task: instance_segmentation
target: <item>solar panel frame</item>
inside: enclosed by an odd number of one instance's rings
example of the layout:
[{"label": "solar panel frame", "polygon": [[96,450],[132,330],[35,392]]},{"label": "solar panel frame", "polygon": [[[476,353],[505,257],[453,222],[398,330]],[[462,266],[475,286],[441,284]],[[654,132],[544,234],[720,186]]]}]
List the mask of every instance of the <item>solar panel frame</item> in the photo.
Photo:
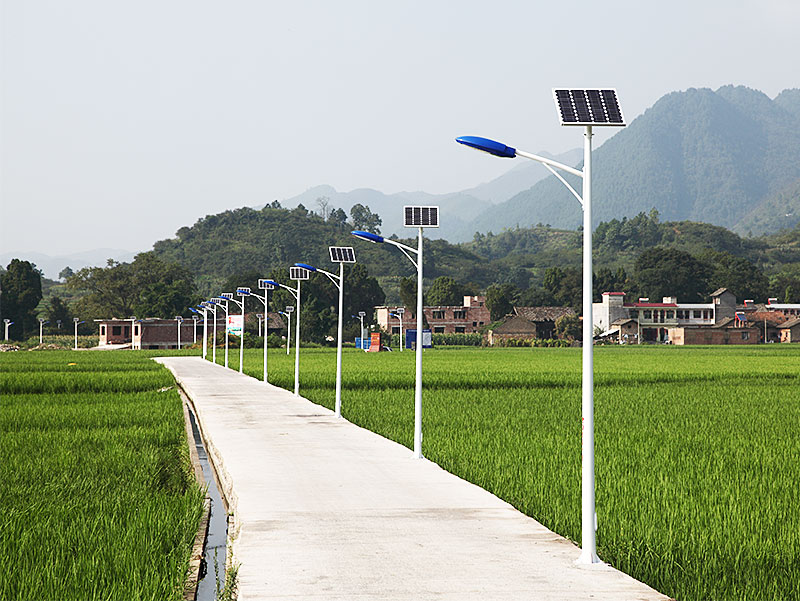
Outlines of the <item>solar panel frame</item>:
[{"label": "solar panel frame", "polygon": [[622,112],[619,106],[616,89],[612,88],[589,88],[583,89],[553,88],[553,96],[562,126],[613,126],[622,127],[626,125]]},{"label": "solar panel frame", "polygon": [[404,222],[404,227],[439,227],[439,206],[407,206],[403,206]]},{"label": "solar panel frame", "polygon": [[259,289],[266,290],[274,290],[275,286],[274,285],[269,283],[267,279],[259,279],[258,282]]},{"label": "solar panel frame", "polygon": [[336,263],[355,263],[356,261],[355,255],[353,247],[341,247],[331,246],[329,250],[331,262]]},{"label": "solar panel frame", "polygon": [[233,299],[233,293],[229,293],[225,292],[227,293],[222,293],[221,292],[220,297],[223,298],[230,300]]},{"label": "solar panel frame", "polygon": [[308,280],[311,272],[303,267],[293,266],[289,268],[290,275],[289,276],[291,280],[299,281]]}]

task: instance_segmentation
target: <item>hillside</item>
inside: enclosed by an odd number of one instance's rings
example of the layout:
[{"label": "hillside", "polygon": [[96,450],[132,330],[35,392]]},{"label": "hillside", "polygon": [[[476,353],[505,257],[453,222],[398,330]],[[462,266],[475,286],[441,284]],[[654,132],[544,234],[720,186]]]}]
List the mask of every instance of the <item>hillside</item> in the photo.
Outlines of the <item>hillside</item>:
[{"label": "hillside", "polygon": [[[672,221],[700,221],[737,229],[750,215],[775,213],[775,203],[769,199],[800,179],[800,90],[787,90],[773,100],[760,92],[742,87],[727,86],[717,90],[695,89],[669,94],[593,152],[593,223],[628,217],[656,208],[664,219]],[[580,208],[564,187],[552,176],[475,218],[468,228],[474,231],[498,231],[508,227],[525,227],[540,222],[563,228],[576,228],[581,221]]]},{"label": "hillside", "polygon": [[[203,296],[217,292],[230,276],[256,271],[268,276],[298,261],[331,269],[327,246],[336,245],[354,246],[358,260],[379,280],[387,295],[387,302],[399,301],[399,279],[413,276],[415,271],[410,261],[388,245],[372,244],[357,240],[350,235],[351,223],[325,219],[302,208],[286,209],[269,206],[259,210],[245,208],[208,216],[178,231],[176,238],[159,241],[154,246],[155,253],[163,259],[181,264],[195,273],[199,291]],[[674,248],[709,261],[721,260],[715,254],[743,260],[776,281],[775,290],[783,292],[787,286],[795,286],[800,293],[800,227],[771,237],[743,238],[723,227],[688,221],[661,222],[656,212],[600,223],[593,237],[595,271],[623,269],[631,275],[637,258],[643,251],[656,247]],[[450,276],[475,293],[495,283],[508,283],[521,290],[541,288],[546,271],[551,268],[580,271],[582,233],[539,226],[509,230],[496,234],[478,234],[468,243],[452,244],[444,240],[425,240],[425,267],[426,287],[438,276]],[[404,240],[413,248],[416,240]]]}]

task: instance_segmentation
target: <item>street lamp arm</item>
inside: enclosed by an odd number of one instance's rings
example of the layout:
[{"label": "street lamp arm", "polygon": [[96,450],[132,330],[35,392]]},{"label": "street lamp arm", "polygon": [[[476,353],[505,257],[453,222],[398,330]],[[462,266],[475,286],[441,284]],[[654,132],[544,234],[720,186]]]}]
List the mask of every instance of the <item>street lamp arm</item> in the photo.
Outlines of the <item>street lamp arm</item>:
[{"label": "street lamp arm", "polygon": [[582,206],[584,205],[583,200],[579,193],[567,182],[565,178],[552,167],[548,164],[544,164],[545,168],[547,168],[554,176],[558,178],[565,187],[569,190]]},{"label": "street lamp arm", "polygon": [[268,284],[269,283],[277,287],[280,287],[286,290],[291,293],[294,298],[297,299],[297,291],[294,289],[290,287],[280,283],[273,280],[268,280]]},{"label": "street lamp arm", "polygon": [[547,166],[562,170],[579,177],[583,178],[584,175],[582,171],[577,169],[547,158],[520,150],[516,150],[516,155],[539,162]]}]

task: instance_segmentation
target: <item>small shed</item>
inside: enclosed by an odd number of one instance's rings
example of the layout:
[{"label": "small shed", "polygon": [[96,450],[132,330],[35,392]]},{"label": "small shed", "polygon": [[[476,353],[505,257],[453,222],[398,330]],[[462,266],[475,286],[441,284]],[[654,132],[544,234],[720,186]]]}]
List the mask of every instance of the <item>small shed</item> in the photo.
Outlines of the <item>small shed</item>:
[{"label": "small shed", "polygon": [[780,342],[784,342],[788,343],[795,342],[800,342],[800,318],[795,318],[785,322],[778,327],[780,334]]}]

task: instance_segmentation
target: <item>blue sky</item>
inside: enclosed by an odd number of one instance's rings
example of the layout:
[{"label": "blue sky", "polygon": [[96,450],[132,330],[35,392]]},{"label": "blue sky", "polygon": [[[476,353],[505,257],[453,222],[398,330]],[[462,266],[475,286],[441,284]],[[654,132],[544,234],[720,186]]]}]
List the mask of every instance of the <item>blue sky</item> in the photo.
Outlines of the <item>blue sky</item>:
[{"label": "blue sky", "polygon": [[785,88],[800,87],[796,65],[800,52],[800,3],[792,1],[596,2],[547,3],[526,1],[486,2],[273,1],[142,0],[116,3],[105,0],[3,0],[0,18],[2,92],[0,111],[0,252],[33,250],[53,255],[103,247],[143,250],[208,213],[290,197],[323,182],[343,191],[366,186],[389,192],[420,190],[437,193],[467,188],[497,176],[514,165],[460,148],[452,138],[465,134],[491,136],[528,151],[562,152],[582,144],[578,130],[559,127],[551,93],[552,87],[616,87],[628,122],[669,91],[734,84],[760,89],[772,98]]}]

